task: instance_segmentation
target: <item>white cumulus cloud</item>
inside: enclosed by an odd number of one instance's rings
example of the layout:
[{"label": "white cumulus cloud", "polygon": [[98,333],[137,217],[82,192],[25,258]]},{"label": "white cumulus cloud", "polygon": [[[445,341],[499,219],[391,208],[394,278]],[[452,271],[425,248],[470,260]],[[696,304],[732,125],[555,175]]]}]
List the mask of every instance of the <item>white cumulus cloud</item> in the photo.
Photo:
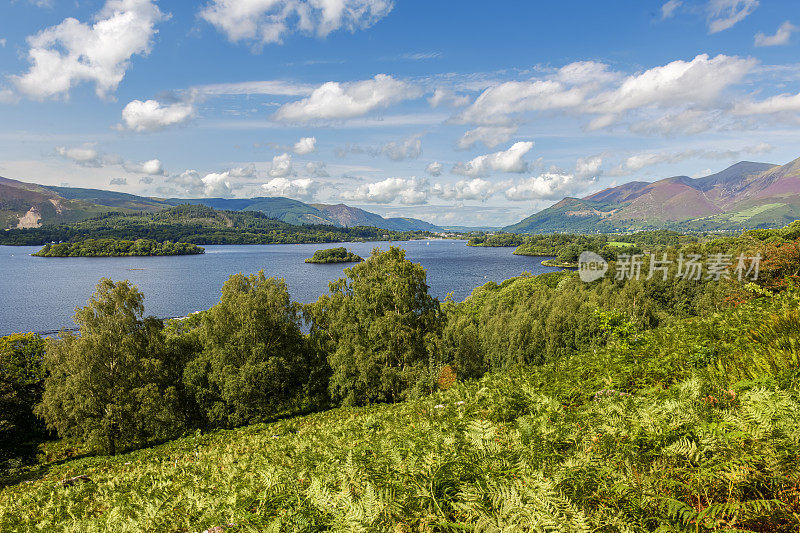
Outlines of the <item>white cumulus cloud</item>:
[{"label": "white cumulus cloud", "polygon": [[788,45],[790,41],[792,33],[800,31],[800,29],[789,21],[785,21],[778,29],[774,35],[766,35],[760,32],[755,35],[754,42],[755,46],[759,47],[778,46]]},{"label": "white cumulus cloud", "polygon": [[575,175],[579,178],[586,178],[597,177],[601,172],[601,167],[604,159],[598,155],[580,158],[576,162]]},{"label": "white cumulus cloud", "polygon": [[372,111],[401,101],[418,97],[421,93],[419,88],[411,84],[384,74],[379,74],[372,79],[350,83],[328,82],[314,90],[308,98],[286,104],[279,108],[275,114],[276,119],[289,122],[306,122],[314,120],[331,120],[344,119],[362,116]]},{"label": "white cumulus cloud", "polygon": [[200,16],[213,25],[233,42],[245,41],[258,45],[281,42],[285,36],[297,32],[324,37],[336,30],[343,29],[351,31],[368,28],[384,17],[391,11],[394,3],[390,0],[213,0],[200,11]]},{"label": "white cumulus cloud", "polygon": [[134,173],[138,173],[150,175],[164,175],[165,173],[161,161],[158,159],[152,159],[141,163],[135,163],[127,162],[123,163],[123,168],[129,172]]},{"label": "white cumulus cloud", "polygon": [[461,180],[454,183],[446,184],[442,184],[438,183],[433,186],[431,192],[433,195],[444,199],[461,201],[466,200],[475,200],[486,201],[502,187],[507,185],[507,183],[496,184],[480,178],[475,178],[470,180]]},{"label": "white cumulus cloud", "polygon": [[87,143],[81,146],[71,147],[60,146],[55,149],[57,154],[80,165],[90,167],[100,167],[104,165],[100,154],[92,144]]},{"label": "white cumulus cloud", "polygon": [[407,159],[417,159],[422,153],[421,135],[413,135],[404,138],[398,141],[392,141],[385,144],[381,147],[381,153],[390,159],[395,161],[399,161]]},{"label": "white cumulus cloud", "polygon": [[439,162],[432,162],[426,166],[426,172],[433,176],[440,176],[443,171],[443,165]]},{"label": "white cumulus cloud", "polygon": [[741,115],[765,115],[783,113],[793,113],[800,112],[800,94],[780,94],[761,101],[747,101],[738,103],[733,110],[734,114]]},{"label": "white cumulus cloud", "polygon": [[509,125],[513,123],[511,115],[531,111],[537,111],[565,109],[576,107],[583,102],[585,94],[583,89],[576,87],[570,87],[558,81],[552,80],[537,80],[533,81],[511,81],[500,84],[485,90],[473,103],[454,118],[456,122],[488,126]]},{"label": "white cumulus cloud", "polygon": [[277,177],[261,185],[262,189],[271,196],[287,197],[307,201],[313,200],[317,190],[317,183],[312,179],[308,178],[290,179],[283,177]]},{"label": "white cumulus cloud", "polygon": [[136,54],[145,55],[150,52],[156,24],[166,18],[152,0],[108,0],[91,25],[69,18],[28,38],[28,59],[31,65],[27,72],[19,76],[12,76],[12,80],[18,91],[32,98],[43,99],[69,95],[70,88],[85,82],[95,83],[95,93],[103,99],[115,91],[130,66],[130,59]]},{"label": "white cumulus cloud", "polygon": [[522,158],[533,148],[534,143],[530,141],[522,141],[514,144],[507,150],[479,156],[465,163],[458,163],[453,167],[452,172],[456,174],[475,177],[488,175],[492,171],[522,173],[528,169],[528,165]]},{"label": "white cumulus cloud", "polygon": [[118,129],[125,129],[137,132],[150,132],[162,130],[168,127],[185,123],[193,118],[196,112],[194,106],[189,103],[178,103],[162,105],[158,101],[152,100],[143,101],[133,100],[125,106],[122,112],[122,123],[118,125]]},{"label": "white cumulus cloud", "polygon": [[316,137],[302,137],[298,142],[294,144],[293,149],[294,153],[298,155],[306,155],[312,153],[316,151]]},{"label": "white cumulus cloud", "polygon": [[619,87],[601,93],[587,102],[586,110],[601,115],[589,124],[589,129],[600,129],[611,125],[625,112],[646,107],[666,107],[678,105],[700,105],[713,103],[724,89],[740,81],[756,64],[756,60],[721,55],[711,58],[706,54],[697,55],[692,61],[678,60],[626,78]]},{"label": "white cumulus cloud", "polygon": [[269,172],[270,177],[277,178],[290,176],[294,174],[292,162],[292,156],[287,153],[286,153],[273,157],[271,168]]},{"label": "white cumulus cloud", "polygon": [[478,142],[482,142],[487,148],[493,148],[510,140],[518,130],[518,126],[480,126],[464,133],[457,143],[457,147],[461,149],[468,149]]},{"label": "white cumulus cloud", "polygon": [[568,195],[578,189],[582,184],[576,177],[568,173],[556,172],[547,172],[537,176],[528,178],[517,182],[505,190],[504,194],[507,199],[513,201],[525,201],[545,199],[556,199]]},{"label": "white cumulus cloud", "polygon": [[346,191],[341,194],[342,199],[349,201],[376,203],[390,203],[395,201],[407,205],[416,205],[426,203],[428,196],[428,184],[426,180],[413,177],[408,179],[400,178],[388,178],[379,182],[361,185],[352,191]]},{"label": "white cumulus cloud", "polygon": [[456,107],[465,105],[469,103],[470,99],[467,95],[459,95],[451,90],[444,88],[437,88],[432,96],[428,100],[430,106],[435,108],[441,105],[450,105]]}]

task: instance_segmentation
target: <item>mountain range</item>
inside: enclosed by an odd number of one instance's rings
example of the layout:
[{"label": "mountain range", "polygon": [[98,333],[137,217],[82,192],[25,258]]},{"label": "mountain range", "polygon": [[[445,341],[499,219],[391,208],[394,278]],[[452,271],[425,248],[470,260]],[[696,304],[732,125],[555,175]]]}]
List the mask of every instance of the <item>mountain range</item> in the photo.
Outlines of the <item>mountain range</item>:
[{"label": "mountain range", "polygon": [[0,177],[0,228],[15,228],[38,227],[44,224],[66,224],[86,219],[106,212],[117,211],[125,213],[158,211],[182,204],[206,205],[215,209],[235,211],[259,211],[270,217],[292,224],[318,224],[342,227],[368,226],[397,231],[442,231],[439,227],[424,221],[412,218],[385,218],[365,210],[345,205],[309,204],[296,200],[280,197],[260,197],[248,199],[205,198],[199,199],[160,198],[146,197],[106,190],[38,185]]},{"label": "mountain range", "polygon": [[559,232],[582,233],[623,232],[654,229],[670,229],[688,231],[704,231],[735,230],[783,226],[800,217],[800,158],[782,166],[752,162],[740,162],[718,173],[699,178],[676,176],[652,182],[635,181],[609,188],[582,198],[565,198],[556,204],[503,229],[508,232],[521,233],[544,233]]},{"label": "mountain range", "polygon": [[[502,230],[515,233],[585,233],[626,232],[655,229],[671,229],[681,231],[713,231],[779,227],[800,218],[800,158],[783,166],[753,162],[739,162],[718,173],[698,178],[676,176],[651,182],[633,181],[597,192],[582,198],[568,197]],[[290,224],[320,224],[341,227],[369,226],[396,231],[442,231],[441,227],[413,218],[385,218],[365,210],[341,204],[310,204],[282,197],[261,197],[246,199],[206,198],[197,199],[157,198],[103,190],[39,185],[0,177],[0,228],[37,227],[43,224],[68,224],[112,211],[128,212],[154,212],[182,204],[198,204],[229,211],[256,211]]]}]

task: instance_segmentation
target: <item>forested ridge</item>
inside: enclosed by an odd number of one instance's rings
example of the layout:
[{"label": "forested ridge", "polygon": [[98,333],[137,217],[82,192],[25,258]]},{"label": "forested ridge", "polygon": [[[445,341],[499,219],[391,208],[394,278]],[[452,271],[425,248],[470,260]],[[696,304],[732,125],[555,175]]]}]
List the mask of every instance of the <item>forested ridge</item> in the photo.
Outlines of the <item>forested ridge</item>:
[{"label": "forested ridge", "polygon": [[[800,223],[778,230],[759,230],[717,239],[650,237],[627,243],[644,252],[644,273],[653,257],[696,256],[760,257],[758,276],[737,276],[733,266],[722,276],[681,277],[674,263],[660,276],[614,276],[625,259],[619,254],[610,260],[609,275],[587,284],[573,272],[527,275],[479,287],[462,303],[429,296],[424,268],[407,260],[399,247],[381,251],[349,269],[315,304],[292,303],[285,282],[257,274],[232,276],[223,287],[220,302],[211,309],[167,324],[143,316],[144,295],[128,283],[102,280],[88,304],[75,312],[80,332],[45,341],[33,335],[6,337],[0,347],[6,371],[0,377],[7,487],[0,491],[0,529],[194,531],[217,527],[246,531],[374,530],[379,531],[717,531],[796,532],[800,526],[800,290]],[[63,487],[58,481],[80,475],[90,480]],[[27,427],[19,420],[41,420]]]},{"label": "forested ridge", "polygon": [[258,211],[222,211],[199,205],[182,205],[154,213],[123,214],[119,213],[109,213],[69,225],[55,225],[24,229],[12,229],[0,232],[0,245],[42,245],[55,242],[74,242],[90,239],[150,240],[161,242],[169,241],[204,245],[227,244],[276,244],[395,240],[405,240],[429,236],[430,232],[399,232],[370,227],[345,228],[326,225],[294,225],[270,218]]}]

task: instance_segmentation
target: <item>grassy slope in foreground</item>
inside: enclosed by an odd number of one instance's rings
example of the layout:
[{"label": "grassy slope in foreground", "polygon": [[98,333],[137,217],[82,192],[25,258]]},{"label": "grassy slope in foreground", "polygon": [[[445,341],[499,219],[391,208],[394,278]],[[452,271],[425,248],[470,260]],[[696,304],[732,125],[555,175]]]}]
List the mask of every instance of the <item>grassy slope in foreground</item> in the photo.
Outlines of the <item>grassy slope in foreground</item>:
[{"label": "grassy slope in foreground", "polygon": [[[548,531],[709,531],[721,528],[788,533],[800,526],[800,430],[796,424],[800,411],[796,376],[780,388],[770,380],[726,385],[756,355],[766,349],[746,333],[769,318],[797,308],[797,298],[745,304],[733,312],[646,333],[635,347],[623,345],[526,370],[490,375],[477,382],[466,382],[418,401],[361,408],[341,408],[318,414],[185,438],[116,457],[90,457],[51,464],[31,473],[29,481],[0,490],[0,531],[196,531],[232,524],[226,531],[495,531],[538,530],[549,524]],[[714,343],[723,370],[707,374],[693,370],[693,349]],[[59,479],[86,474],[92,481],[61,487]]]}]

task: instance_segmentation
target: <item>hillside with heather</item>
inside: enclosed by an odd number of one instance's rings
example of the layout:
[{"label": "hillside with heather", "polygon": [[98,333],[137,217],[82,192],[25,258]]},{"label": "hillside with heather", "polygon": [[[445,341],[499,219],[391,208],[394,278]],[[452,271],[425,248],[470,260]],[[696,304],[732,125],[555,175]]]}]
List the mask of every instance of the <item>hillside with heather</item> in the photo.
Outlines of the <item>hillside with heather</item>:
[{"label": "hillside with heather", "polygon": [[678,176],[651,182],[634,181],[607,189],[582,198],[566,198],[552,206],[504,229],[515,233],[582,232],[624,232],[652,229],[669,229],[687,231],[714,231],[780,227],[800,217],[800,158],[782,166],[749,162],[740,162],[718,173],[700,178]]}]

